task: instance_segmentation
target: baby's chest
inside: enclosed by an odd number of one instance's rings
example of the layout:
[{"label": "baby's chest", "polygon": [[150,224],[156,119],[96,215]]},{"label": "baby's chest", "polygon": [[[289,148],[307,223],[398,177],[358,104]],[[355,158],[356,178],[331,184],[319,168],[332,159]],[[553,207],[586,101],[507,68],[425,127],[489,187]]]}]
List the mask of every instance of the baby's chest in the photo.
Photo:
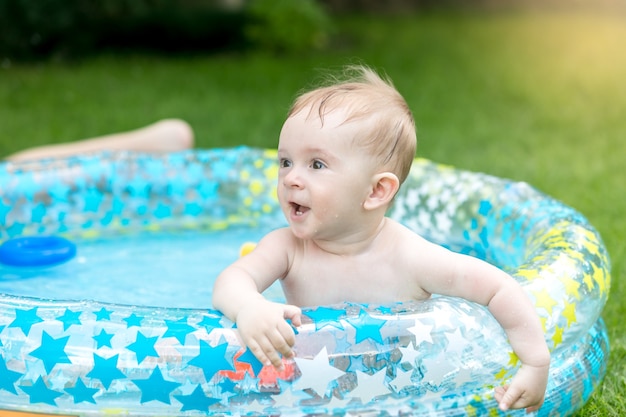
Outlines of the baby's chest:
[{"label": "baby's chest", "polygon": [[382,262],[334,262],[330,260],[314,262],[302,262],[292,269],[284,283],[286,293],[291,293],[294,300],[297,299],[300,304],[309,305],[314,305],[343,302],[383,303],[418,298],[423,298],[409,272],[400,270],[390,263]]}]

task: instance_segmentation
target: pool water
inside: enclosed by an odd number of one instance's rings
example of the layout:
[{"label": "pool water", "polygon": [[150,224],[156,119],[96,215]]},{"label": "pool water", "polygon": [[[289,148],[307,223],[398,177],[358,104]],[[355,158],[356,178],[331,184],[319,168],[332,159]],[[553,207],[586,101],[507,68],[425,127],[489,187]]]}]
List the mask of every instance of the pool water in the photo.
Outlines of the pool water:
[{"label": "pool water", "polygon": [[[211,293],[214,280],[223,269],[239,257],[240,248],[246,242],[256,242],[269,231],[261,228],[231,228],[223,231],[197,231],[145,233],[134,235],[121,235],[93,239],[73,240],[77,247],[77,254],[75,258],[63,264],[47,267],[23,268],[0,265],[0,293],[49,299],[66,300],[92,300],[121,304],[166,307],[211,308]],[[282,300],[282,291],[278,283],[265,292],[269,299]]]}]

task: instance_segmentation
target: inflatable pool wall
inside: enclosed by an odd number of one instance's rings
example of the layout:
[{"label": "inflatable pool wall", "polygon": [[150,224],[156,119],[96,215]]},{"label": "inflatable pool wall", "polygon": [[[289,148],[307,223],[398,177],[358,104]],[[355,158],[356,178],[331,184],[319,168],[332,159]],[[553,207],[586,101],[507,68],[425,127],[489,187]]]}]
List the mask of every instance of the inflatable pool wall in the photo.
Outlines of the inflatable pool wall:
[{"label": "inflatable pool wall", "polygon": [[[325,306],[305,310],[305,324],[298,329],[295,360],[287,363],[288,372],[279,375],[262,365],[241,345],[234,324],[212,309],[151,308],[86,301],[47,300],[2,294],[0,298],[0,409],[58,415],[128,415],[133,416],[202,415],[386,415],[449,416],[501,415],[493,397],[493,387],[506,383],[520,366],[501,328],[485,308],[456,298],[434,297],[428,301],[376,306],[352,304]],[[605,373],[609,347],[606,329],[600,315],[609,293],[609,259],[599,235],[581,214],[523,183],[467,172],[418,158],[389,215],[427,237],[450,248],[488,260],[508,271],[523,285],[540,315],[553,356],[545,404],[536,415],[571,415],[585,404]],[[283,221],[274,193],[277,174],[275,151],[236,148],[184,152],[160,157],[122,153],[115,153],[29,163],[0,165],[0,239],[37,235],[60,235],[80,244],[81,240],[109,234],[168,230],[227,231],[232,226],[256,227]],[[525,410],[515,410],[506,415],[526,415]]]}]

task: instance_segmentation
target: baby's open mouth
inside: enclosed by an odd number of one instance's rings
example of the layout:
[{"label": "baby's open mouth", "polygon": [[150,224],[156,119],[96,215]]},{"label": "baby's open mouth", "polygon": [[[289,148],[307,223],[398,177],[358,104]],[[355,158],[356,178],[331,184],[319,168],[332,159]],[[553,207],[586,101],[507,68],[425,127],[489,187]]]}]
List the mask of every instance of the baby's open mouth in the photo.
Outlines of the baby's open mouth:
[{"label": "baby's open mouth", "polygon": [[290,203],[294,212],[296,216],[300,216],[307,212],[309,210],[311,210],[307,207],[303,206],[296,203]]}]

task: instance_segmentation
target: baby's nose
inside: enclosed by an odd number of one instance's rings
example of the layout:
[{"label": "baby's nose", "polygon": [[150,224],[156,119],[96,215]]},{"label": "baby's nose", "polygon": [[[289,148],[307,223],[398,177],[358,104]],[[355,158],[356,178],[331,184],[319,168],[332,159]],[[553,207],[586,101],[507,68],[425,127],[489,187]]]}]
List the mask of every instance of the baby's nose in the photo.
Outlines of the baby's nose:
[{"label": "baby's nose", "polygon": [[297,169],[292,168],[285,175],[283,178],[283,184],[288,187],[294,187],[298,188],[302,186],[302,181]]}]

